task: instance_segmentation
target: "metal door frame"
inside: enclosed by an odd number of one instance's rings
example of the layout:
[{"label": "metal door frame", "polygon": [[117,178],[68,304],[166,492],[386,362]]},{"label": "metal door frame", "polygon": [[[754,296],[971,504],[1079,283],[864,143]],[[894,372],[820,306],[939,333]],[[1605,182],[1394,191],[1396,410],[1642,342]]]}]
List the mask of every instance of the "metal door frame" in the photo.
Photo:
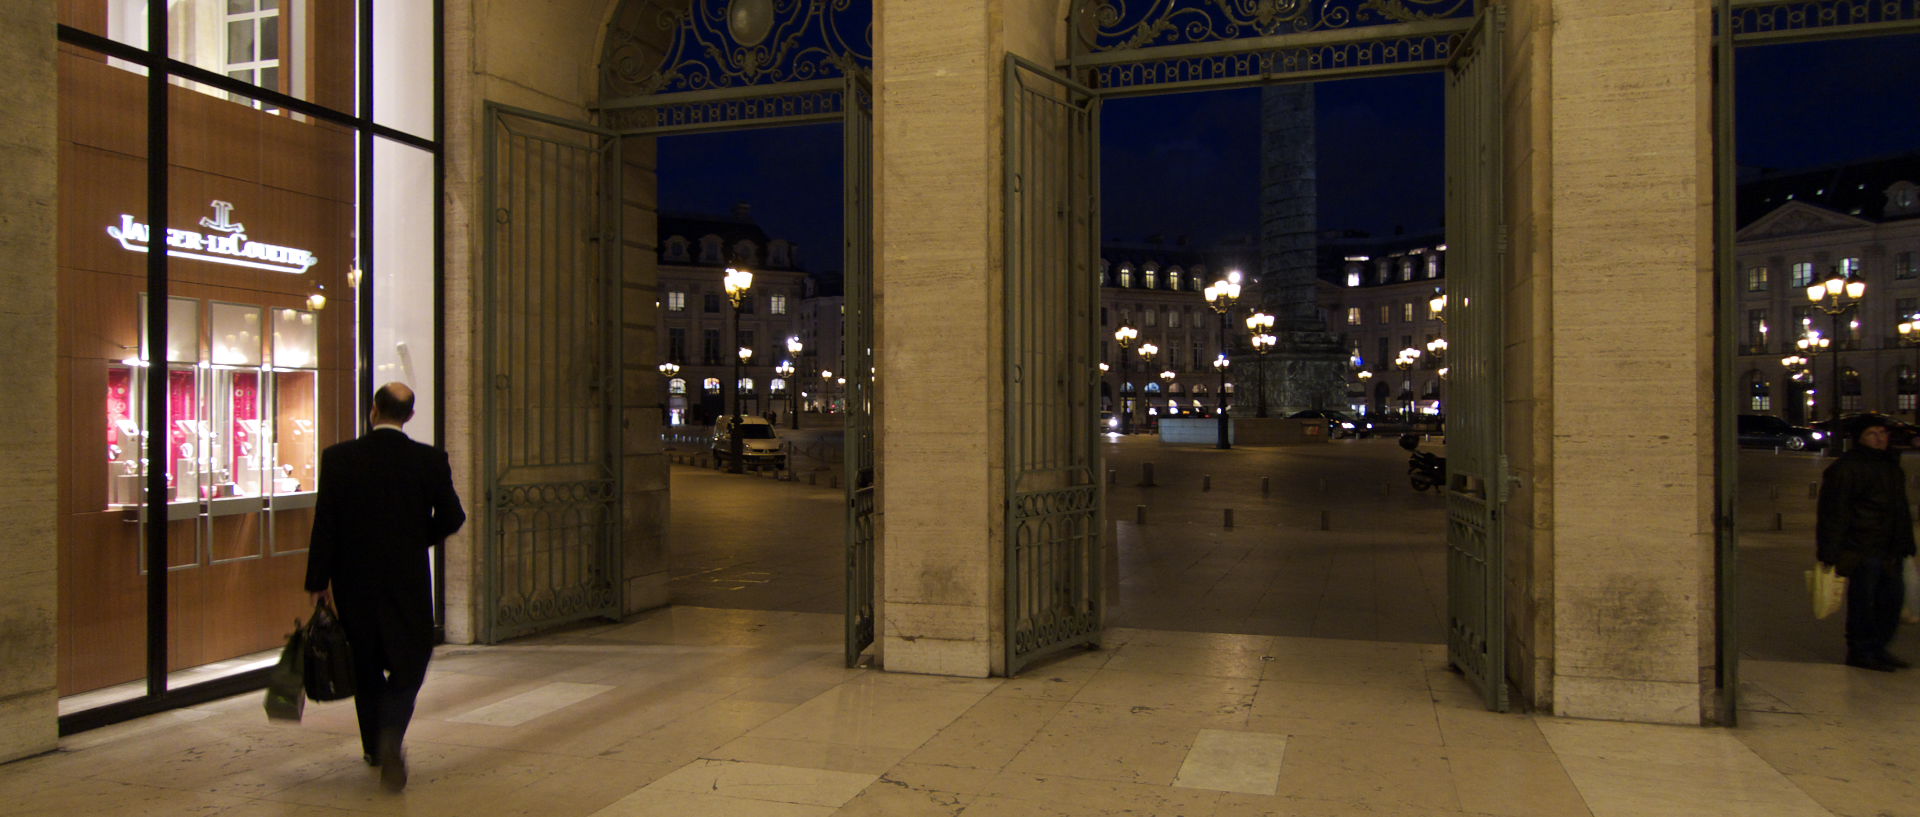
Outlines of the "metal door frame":
[{"label": "metal door frame", "polygon": [[1841,0],[1716,0],[1714,14],[1713,90],[1715,238],[1714,366],[1717,398],[1714,402],[1716,571],[1717,705],[1714,715],[1722,725],[1738,725],[1740,630],[1732,613],[1738,603],[1739,558],[1737,401],[1741,398],[1738,342],[1740,298],[1735,237],[1737,200],[1735,110],[1736,77],[1735,54],[1741,47],[1818,40],[1920,33],[1920,0],[1892,0],[1888,2],[1845,2]]},{"label": "metal door frame", "polygon": [[875,324],[872,159],[872,83],[865,71],[856,67],[848,69],[843,100],[843,267],[842,370],[847,378],[843,465],[846,481],[846,516],[845,539],[846,576],[845,665],[858,666],[862,652],[875,642],[877,601],[875,583],[878,512],[878,466],[876,453],[875,416],[878,407],[874,353]]},{"label": "metal door frame", "polygon": [[[621,373],[620,314],[620,135],[607,129],[489,101],[485,106],[484,229],[482,306],[483,479],[487,512],[482,522],[483,595],[480,640],[490,643],[585,618],[619,616],[623,606],[620,506],[623,481],[618,417]],[[599,315],[586,318],[599,323],[597,345],[586,353],[595,371],[579,383],[598,395],[597,442],[593,416],[584,416],[588,426],[564,445],[577,453],[598,450],[595,462],[515,462],[508,437],[514,425],[497,402],[516,387],[508,374],[514,362],[501,360],[501,342],[511,343],[512,309],[500,287],[503,277],[525,273],[538,248],[527,246],[517,268],[502,246],[501,230],[511,228],[514,211],[522,204],[545,220],[561,198],[541,188],[538,203],[523,195],[520,202],[500,201],[501,180],[525,180],[513,170],[517,154],[509,142],[503,174],[501,136],[513,137],[513,119],[596,138],[599,170],[593,176],[597,226],[586,241],[599,243]],[[588,548],[578,553],[549,549],[544,557],[546,569],[579,574],[584,579],[570,587],[531,588],[525,605],[506,605],[507,549],[503,542],[509,518],[544,520],[551,525],[593,514],[598,513]],[[541,138],[539,161],[544,162],[550,145],[555,156],[580,147]],[[567,329],[545,325],[550,310],[543,308],[537,334],[551,328],[555,339]],[[580,362],[556,349],[551,352],[555,365]],[[521,349],[520,368],[534,368],[531,349]],[[529,445],[538,452],[551,453],[542,428],[542,439]],[[524,481],[509,478],[516,466],[533,473]],[[563,479],[539,479],[541,471]],[[533,521],[529,533],[543,529]],[[576,208],[585,195],[567,205]]]},{"label": "metal door frame", "polygon": [[1004,533],[1005,673],[1010,676],[1035,660],[1079,645],[1098,645],[1103,623],[1104,484],[1098,440],[1099,94],[1010,52],[1005,62],[1005,325],[1005,520]]},{"label": "metal door frame", "polygon": [[1449,362],[1454,371],[1448,424],[1447,511],[1447,642],[1449,663],[1474,684],[1488,710],[1508,710],[1504,582],[1506,549],[1504,516],[1510,483],[1505,447],[1504,377],[1503,356],[1506,249],[1500,42],[1503,10],[1495,5],[1482,14],[1454,51],[1446,73],[1446,230],[1449,247],[1447,295]]}]

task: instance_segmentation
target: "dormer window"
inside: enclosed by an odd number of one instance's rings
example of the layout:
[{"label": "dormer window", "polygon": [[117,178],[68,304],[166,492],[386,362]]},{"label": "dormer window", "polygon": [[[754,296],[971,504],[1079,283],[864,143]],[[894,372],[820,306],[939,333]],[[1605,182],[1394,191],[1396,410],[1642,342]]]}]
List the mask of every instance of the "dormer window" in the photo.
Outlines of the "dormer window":
[{"label": "dormer window", "polygon": [[1903,180],[1895,183],[1886,190],[1887,201],[1884,209],[1886,216],[1920,214],[1920,187],[1912,182]]},{"label": "dormer window", "polygon": [[757,263],[758,255],[758,247],[750,240],[741,240],[734,245],[732,262],[738,264],[753,265]]},{"label": "dormer window", "polygon": [[767,262],[769,266],[778,267],[787,267],[791,264],[788,259],[789,253],[789,243],[784,240],[774,240],[769,243]]},{"label": "dormer window", "polygon": [[699,263],[705,264],[718,265],[722,263],[722,240],[719,236],[710,234],[702,237],[700,243]]},{"label": "dormer window", "polygon": [[688,253],[689,243],[683,236],[673,236],[668,238],[665,247],[665,260],[671,262],[679,262],[684,263],[689,260]]}]

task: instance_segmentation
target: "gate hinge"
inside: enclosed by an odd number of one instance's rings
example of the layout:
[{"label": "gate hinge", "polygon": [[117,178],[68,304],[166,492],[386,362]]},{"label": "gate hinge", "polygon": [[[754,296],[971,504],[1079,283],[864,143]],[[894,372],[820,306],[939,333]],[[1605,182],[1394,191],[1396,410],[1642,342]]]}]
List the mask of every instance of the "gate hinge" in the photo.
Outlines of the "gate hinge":
[{"label": "gate hinge", "polygon": [[1497,503],[1503,504],[1510,500],[1512,486],[1519,483],[1520,479],[1510,471],[1508,455],[1504,454],[1497,455],[1496,475],[1496,494],[1495,499]]}]

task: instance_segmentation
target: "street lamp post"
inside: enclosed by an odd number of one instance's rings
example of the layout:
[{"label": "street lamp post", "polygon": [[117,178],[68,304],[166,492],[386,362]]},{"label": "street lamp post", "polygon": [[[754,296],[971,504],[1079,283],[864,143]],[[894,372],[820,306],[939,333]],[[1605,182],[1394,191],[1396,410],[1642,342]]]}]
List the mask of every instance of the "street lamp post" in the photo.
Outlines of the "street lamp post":
[{"label": "street lamp post", "polygon": [[669,388],[669,395],[667,399],[671,401],[671,381],[677,375],[681,368],[679,365],[671,361],[660,363],[658,369],[661,373]]},{"label": "street lamp post", "polygon": [[1268,417],[1267,396],[1265,388],[1265,372],[1264,357],[1277,342],[1277,338],[1265,331],[1274,325],[1275,319],[1272,315],[1261,312],[1256,312],[1245,319],[1251,336],[1250,341],[1257,357],[1258,377],[1257,382],[1256,417],[1263,418]]},{"label": "street lamp post", "polygon": [[1131,369],[1126,357],[1126,353],[1134,340],[1138,337],[1138,331],[1131,327],[1122,325],[1115,330],[1114,337],[1121,351],[1118,362],[1122,372],[1122,387],[1115,406],[1121,418],[1121,434],[1132,434],[1132,409],[1128,402],[1127,391],[1131,385],[1130,376]]},{"label": "street lamp post", "polygon": [[[775,367],[773,371],[781,380],[785,399],[785,407],[790,417],[797,416],[794,392],[794,382],[792,378],[796,370],[789,359]],[[797,428],[797,422],[793,426]]]},{"label": "street lamp post", "polygon": [[1177,373],[1170,369],[1159,372],[1159,376],[1162,382],[1162,394],[1164,398],[1168,400],[1168,405],[1170,415],[1177,406],[1177,400],[1171,397],[1171,389]]},{"label": "street lamp post", "polygon": [[[1394,363],[1395,367],[1403,372],[1407,372],[1415,366],[1422,353],[1418,348],[1408,347],[1400,351]],[[1411,422],[1413,395],[1412,381],[1408,379],[1402,383],[1407,396],[1403,401],[1403,419]]]},{"label": "street lamp post", "polygon": [[1240,296],[1241,284],[1241,274],[1237,270],[1229,272],[1226,278],[1214,282],[1204,292],[1206,302],[1219,316],[1219,354],[1214,363],[1218,376],[1218,437],[1216,447],[1220,449],[1230,449],[1231,445],[1229,421],[1226,415],[1227,406],[1226,401],[1225,378],[1228,364],[1227,353],[1227,327],[1228,315]]},{"label": "street lamp post", "polygon": [[[1833,335],[1838,336],[1839,317],[1855,308],[1863,299],[1867,284],[1856,275],[1846,274],[1839,266],[1835,266],[1826,280],[1809,285],[1806,290],[1807,298],[1813,306],[1829,316]],[[1836,346],[1833,353],[1834,393],[1830,405],[1830,419],[1838,420],[1840,410],[1841,381],[1839,350]]]},{"label": "street lamp post", "polygon": [[[741,365],[751,354],[752,350],[742,347],[735,364],[732,381],[730,386],[732,423],[736,426],[730,434],[729,454],[730,458],[729,473],[743,473],[743,442],[738,429],[740,405],[739,385],[741,376]],[[740,310],[751,286],[753,275],[749,270],[728,267],[723,282],[724,288],[732,310],[734,340],[738,340]]]},{"label": "street lamp post", "polygon": [[[1153,365],[1153,361],[1159,350],[1157,345],[1150,343],[1143,343],[1136,350],[1144,365],[1144,370],[1150,372]],[[1145,388],[1143,385],[1139,402],[1144,403],[1151,407],[1150,403],[1144,399]],[[1150,376],[1147,383],[1151,383]]]},{"label": "street lamp post", "polygon": [[1370,410],[1373,406],[1371,399],[1370,382],[1373,376],[1373,371],[1366,369],[1362,369],[1356,373],[1356,377],[1359,382],[1361,390],[1361,400],[1364,407]]},{"label": "street lamp post", "polygon": [[[800,407],[795,401],[795,388],[793,379],[789,376],[788,381],[788,403],[790,418],[790,427],[797,430],[800,426],[799,421]],[[799,361],[804,345],[797,336],[790,336],[785,343],[792,361]],[[791,369],[789,375],[799,370]]]}]

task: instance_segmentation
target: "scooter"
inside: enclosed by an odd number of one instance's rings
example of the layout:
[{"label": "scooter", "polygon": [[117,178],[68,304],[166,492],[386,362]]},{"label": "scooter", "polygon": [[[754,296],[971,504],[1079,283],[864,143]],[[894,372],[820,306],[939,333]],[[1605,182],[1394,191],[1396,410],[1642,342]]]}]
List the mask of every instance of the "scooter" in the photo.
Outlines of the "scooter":
[{"label": "scooter", "polygon": [[1446,461],[1444,457],[1431,453],[1417,450],[1420,440],[1419,434],[1407,433],[1399,437],[1399,446],[1410,452],[1408,471],[1410,482],[1414,490],[1423,491],[1428,489],[1443,490],[1446,480]]}]

